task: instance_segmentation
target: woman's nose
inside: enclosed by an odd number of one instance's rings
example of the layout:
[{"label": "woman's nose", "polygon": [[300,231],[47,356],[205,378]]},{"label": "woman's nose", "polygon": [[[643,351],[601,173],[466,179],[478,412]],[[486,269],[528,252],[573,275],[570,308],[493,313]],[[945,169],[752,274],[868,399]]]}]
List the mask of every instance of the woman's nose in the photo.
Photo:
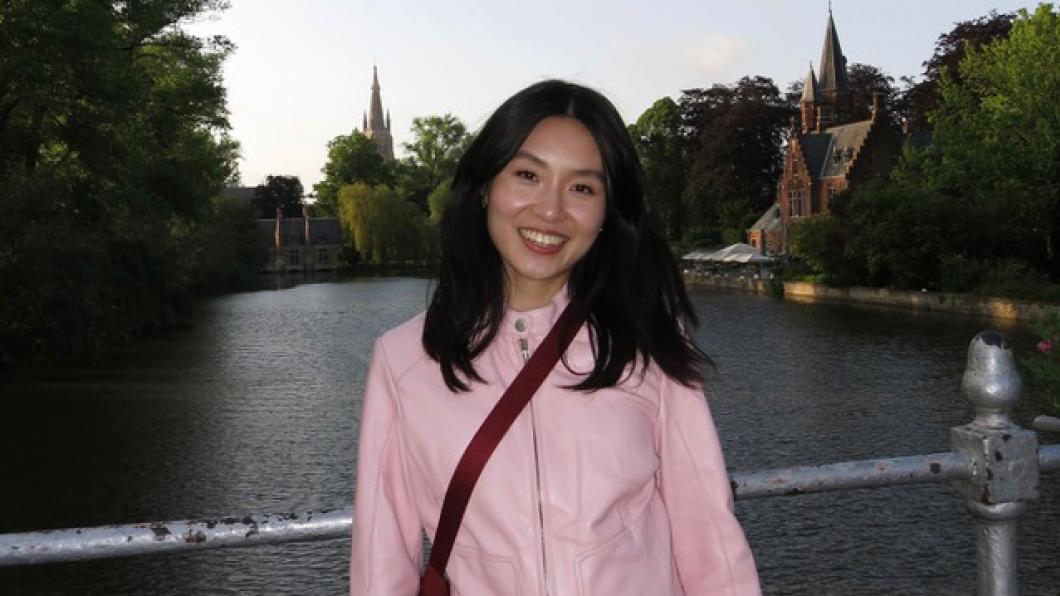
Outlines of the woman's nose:
[{"label": "woman's nose", "polygon": [[561,187],[549,186],[543,187],[535,202],[535,213],[546,220],[552,220],[561,219],[563,212],[563,195]]}]

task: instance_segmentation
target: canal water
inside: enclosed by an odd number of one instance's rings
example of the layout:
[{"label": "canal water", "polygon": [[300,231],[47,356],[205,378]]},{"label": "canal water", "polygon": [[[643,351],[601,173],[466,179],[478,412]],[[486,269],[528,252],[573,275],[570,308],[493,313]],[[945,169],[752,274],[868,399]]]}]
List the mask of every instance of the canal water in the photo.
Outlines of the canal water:
[{"label": "canal water", "polygon": [[[25,371],[0,379],[0,445],[3,455],[0,532],[142,521],[313,510],[343,506],[351,501],[361,392],[373,338],[424,308],[430,282],[412,278],[381,278],[317,284],[225,296],[203,303],[194,326],[142,339],[109,352],[99,363],[70,370]],[[949,450],[948,428],[970,421],[973,412],[959,392],[968,342],[991,323],[963,317],[827,304],[803,304],[740,293],[695,289],[691,295],[703,322],[695,337],[715,361],[708,392],[731,469],[753,469]],[[736,507],[754,549],[766,594],[974,594],[975,533],[972,521],[951,486],[931,485],[738,502]],[[342,594],[346,588],[349,540],[320,542],[0,570],[1,594]],[[1032,506],[1022,524],[1020,573],[1025,594],[1060,595],[1060,474],[1041,483],[1042,501]],[[1031,346],[1032,336],[1004,328],[1017,348]],[[1015,415],[1024,426],[1036,412],[1026,400]]]}]

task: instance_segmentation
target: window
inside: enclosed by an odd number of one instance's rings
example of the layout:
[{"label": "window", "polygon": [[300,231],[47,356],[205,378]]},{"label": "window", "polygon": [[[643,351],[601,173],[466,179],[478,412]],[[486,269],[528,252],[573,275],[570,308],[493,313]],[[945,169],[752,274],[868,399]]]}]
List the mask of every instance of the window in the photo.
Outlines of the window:
[{"label": "window", "polygon": [[289,250],[288,253],[288,265],[300,265],[300,250]]},{"label": "window", "polygon": [[789,191],[789,212],[791,217],[801,217],[803,214],[804,189],[793,189]]},{"label": "window", "polygon": [[324,264],[328,263],[328,250],[325,248],[318,248],[317,261],[319,263],[324,263]]},{"label": "window", "polygon": [[831,204],[834,198],[837,193],[837,189],[831,186],[828,190],[828,194],[829,204]]}]

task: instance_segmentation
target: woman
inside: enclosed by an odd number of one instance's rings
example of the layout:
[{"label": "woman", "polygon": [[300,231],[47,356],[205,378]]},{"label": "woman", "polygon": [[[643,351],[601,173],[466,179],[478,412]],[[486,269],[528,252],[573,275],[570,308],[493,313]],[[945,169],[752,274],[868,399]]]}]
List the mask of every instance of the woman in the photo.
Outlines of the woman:
[{"label": "woman", "polygon": [[590,314],[563,357],[501,440],[474,489],[447,568],[454,594],[469,596],[567,595],[648,596],[759,594],[758,580],[750,550],[733,512],[729,482],[715,430],[702,393],[699,366],[705,358],[685,333],[697,323],[670,250],[645,216],[639,161],[619,114],[603,95],[563,81],[545,81],[526,88],[501,105],[473,140],[458,165],[441,225],[442,269],[427,312],[388,332],[377,341],[368,377],[360,435],[351,578],[351,595],[415,595],[422,561],[422,532],[433,538],[449,479],[471,436],[569,302]]}]

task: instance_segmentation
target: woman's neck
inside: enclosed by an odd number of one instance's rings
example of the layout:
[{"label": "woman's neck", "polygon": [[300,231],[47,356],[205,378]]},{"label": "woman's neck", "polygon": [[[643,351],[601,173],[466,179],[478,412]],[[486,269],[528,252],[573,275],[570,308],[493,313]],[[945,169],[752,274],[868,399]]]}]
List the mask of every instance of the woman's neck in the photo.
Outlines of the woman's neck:
[{"label": "woman's neck", "polygon": [[524,280],[522,283],[509,285],[507,292],[506,300],[508,307],[515,311],[522,312],[533,310],[543,307],[549,304],[556,293],[564,287],[566,280],[551,280],[539,282],[528,282]]}]

